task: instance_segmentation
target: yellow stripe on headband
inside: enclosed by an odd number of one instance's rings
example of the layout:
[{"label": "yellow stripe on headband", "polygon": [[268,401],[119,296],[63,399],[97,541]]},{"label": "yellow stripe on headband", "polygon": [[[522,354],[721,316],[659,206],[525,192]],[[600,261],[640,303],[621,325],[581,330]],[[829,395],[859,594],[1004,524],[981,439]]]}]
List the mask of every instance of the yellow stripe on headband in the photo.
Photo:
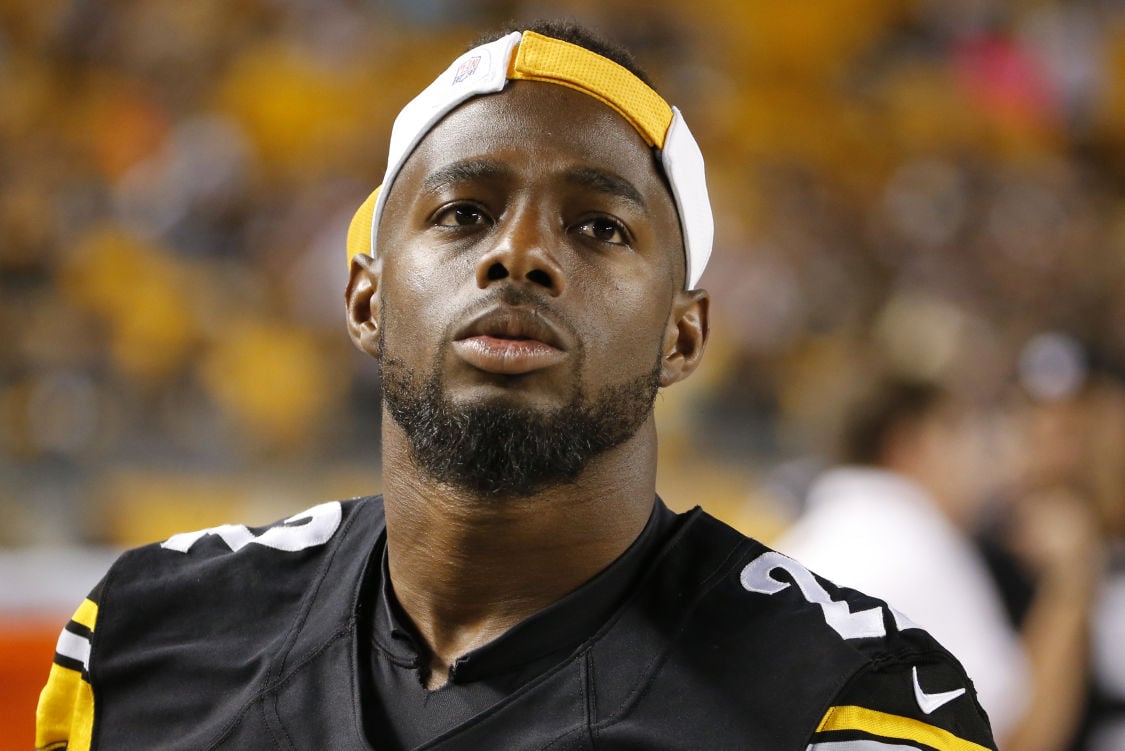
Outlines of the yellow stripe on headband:
[{"label": "yellow stripe on headband", "polygon": [[580,46],[525,30],[506,76],[512,80],[529,80],[561,84],[595,97],[621,114],[645,139],[650,146],[663,148],[668,129],[673,117],[672,109],[654,90],[625,68],[617,63]]},{"label": "yellow stripe on headband", "polygon": [[380,185],[367,198],[353,216],[348,229],[346,241],[347,253],[347,261],[350,266],[352,260],[357,254],[371,254],[371,235],[374,207],[381,189]]}]

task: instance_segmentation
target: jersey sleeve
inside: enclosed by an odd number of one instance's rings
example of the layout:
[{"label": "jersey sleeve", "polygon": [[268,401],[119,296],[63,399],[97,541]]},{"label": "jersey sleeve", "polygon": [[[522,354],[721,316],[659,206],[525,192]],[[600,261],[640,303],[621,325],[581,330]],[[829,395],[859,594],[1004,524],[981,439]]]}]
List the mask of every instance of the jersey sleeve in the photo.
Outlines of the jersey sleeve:
[{"label": "jersey sleeve", "polygon": [[102,585],[100,582],[78,608],[72,618],[61,631],[46,685],[41,692],[37,708],[35,742],[37,751],[88,751],[91,744],[94,714],[94,698],[89,676],[92,637],[96,623]]},{"label": "jersey sleeve", "polygon": [[870,751],[928,748],[933,751],[995,751],[996,747],[986,714],[980,706],[971,682],[958,663],[943,653],[935,653],[917,659],[876,662],[861,671],[843,688],[824,715],[812,737],[807,751],[839,751],[843,749],[862,749]]}]

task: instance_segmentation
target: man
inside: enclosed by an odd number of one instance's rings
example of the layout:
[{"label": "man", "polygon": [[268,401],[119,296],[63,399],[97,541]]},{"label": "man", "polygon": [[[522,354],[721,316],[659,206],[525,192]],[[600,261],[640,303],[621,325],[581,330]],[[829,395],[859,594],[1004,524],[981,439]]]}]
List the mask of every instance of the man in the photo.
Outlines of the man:
[{"label": "man", "polygon": [[459,59],[398,116],[384,185],[363,205],[350,233],[351,274],[346,294],[349,333],[358,347],[380,361],[383,375],[383,496],[324,504],[263,530],[229,526],[181,535],[123,555],[68,626],[39,709],[39,745],[105,748],[762,749],[993,748],[988,725],[962,668],[923,631],[878,600],[841,590],[699,511],[675,516],[655,496],[656,436],[651,407],[657,390],[692,374],[707,339],[708,295],[695,287],[710,251],[712,228],[701,157],[682,117],[643,82],[629,57],[572,26],[542,24],[474,48]]}]

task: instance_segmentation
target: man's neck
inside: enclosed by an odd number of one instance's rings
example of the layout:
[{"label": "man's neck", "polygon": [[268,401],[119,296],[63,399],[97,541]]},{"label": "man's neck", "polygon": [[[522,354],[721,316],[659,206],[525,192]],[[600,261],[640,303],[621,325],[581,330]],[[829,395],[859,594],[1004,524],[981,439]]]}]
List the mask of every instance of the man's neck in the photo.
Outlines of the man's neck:
[{"label": "man's neck", "polygon": [[459,656],[490,641],[585,583],[619,557],[640,534],[651,513],[655,491],[656,437],[651,417],[632,439],[594,459],[575,483],[549,488],[536,495],[517,499],[481,498],[422,477],[411,460],[407,438],[390,418],[384,421],[384,491],[390,576],[395,595],[431,651],[431,686],[444,683],[448,667]]}]

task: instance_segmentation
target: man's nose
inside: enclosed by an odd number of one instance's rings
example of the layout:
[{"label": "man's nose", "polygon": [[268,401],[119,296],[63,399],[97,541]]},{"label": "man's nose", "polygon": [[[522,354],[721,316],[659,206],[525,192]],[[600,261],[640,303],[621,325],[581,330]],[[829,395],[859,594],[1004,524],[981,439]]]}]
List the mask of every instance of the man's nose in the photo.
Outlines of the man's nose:
[{"label": "man's nose", "polygon": [[557,239],[553,237],[552,227],[545,226],[544,219],[534,210],[519,211],[498,234],[496,241],[479,259],[476,270],[476,280],[479,288],[484,289],[501,280],[518,283],[525,282],[541,288],[556,297],[563,292],[565,285],[564,275],[557,256]]}]

